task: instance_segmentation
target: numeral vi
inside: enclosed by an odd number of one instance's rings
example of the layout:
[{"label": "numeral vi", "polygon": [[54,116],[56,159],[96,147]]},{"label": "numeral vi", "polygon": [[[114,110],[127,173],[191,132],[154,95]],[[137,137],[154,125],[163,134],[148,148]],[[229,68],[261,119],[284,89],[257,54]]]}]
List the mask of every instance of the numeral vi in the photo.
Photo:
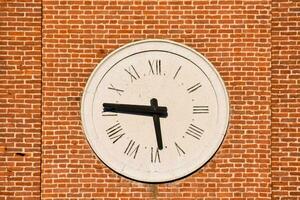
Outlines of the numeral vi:
[{"label": "numeral vi", "polygon": [[151,147],[151,163],[155,163],[159,162],[160,163],[161,162],[160,157],[159,151],[157,147],[155,151],[153,147]]}]

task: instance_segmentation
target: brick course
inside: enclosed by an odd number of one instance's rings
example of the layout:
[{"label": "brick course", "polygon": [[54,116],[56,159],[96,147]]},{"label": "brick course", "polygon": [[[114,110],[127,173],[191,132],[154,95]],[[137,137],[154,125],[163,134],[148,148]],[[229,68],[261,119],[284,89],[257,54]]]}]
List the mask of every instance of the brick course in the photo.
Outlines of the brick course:
[{"label": "brick course", "polygon": [[[212,1],[196,0],[192,1],[150,0],[110,0],[92,1],[72,0],[44,1],[29,0],[1,2],[0,25],[0,102],[1,143],[0,150],[0,199],[182,199],[295,199],[299,198],[299,131],[299,49],[299,2],[290,0],[218,0]],[[155,185],[132,182],[117,175],[103,165],[95,156],[89,146],[82,131],[80,119],[80,99],[87,80],[94,68],[105,56],[116,48],[133,41],[152,38],[160,38],[173,40],[188,45],[204,55],[213,63],[223,78],[230,96],[231,112],[230,126],[223,145],[211,161],[203,168],[188,178],[172,183]]]}]

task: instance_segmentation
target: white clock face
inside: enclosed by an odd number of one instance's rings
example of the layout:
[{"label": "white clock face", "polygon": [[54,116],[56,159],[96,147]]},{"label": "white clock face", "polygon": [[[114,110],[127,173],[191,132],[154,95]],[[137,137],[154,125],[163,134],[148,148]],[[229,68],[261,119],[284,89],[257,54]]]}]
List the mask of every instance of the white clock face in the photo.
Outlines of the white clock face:
[{"label": "white clock face", "polygon": [[81,112],[83,127],[90,146],[103,163],[116,172],[131,179],[144,182],[166,182],[179,179],[193,173],[211,159],[223,141],[227,128],[229,116],[229,105],[226,90],[220,77],[212,65],[202,56],[192,49],[177,43],[164,40],[146,40],[129,44],[117,50],[105,58],[96,68],[89,79],[83,95]]}]

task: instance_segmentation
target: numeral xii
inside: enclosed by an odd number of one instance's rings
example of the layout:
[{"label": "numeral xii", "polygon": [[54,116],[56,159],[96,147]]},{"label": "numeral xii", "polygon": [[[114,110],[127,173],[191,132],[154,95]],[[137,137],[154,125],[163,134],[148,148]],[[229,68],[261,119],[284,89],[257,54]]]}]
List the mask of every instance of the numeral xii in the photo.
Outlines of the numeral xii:
[{"label": "numeral xii", "polygon": [[161,60],[159,59],[155,60],[151,60],[153,61],[148,60],[148,62],[150,69],[149,73],[152,73],[154,76],[154,74],[159,75],[161,75]]}]

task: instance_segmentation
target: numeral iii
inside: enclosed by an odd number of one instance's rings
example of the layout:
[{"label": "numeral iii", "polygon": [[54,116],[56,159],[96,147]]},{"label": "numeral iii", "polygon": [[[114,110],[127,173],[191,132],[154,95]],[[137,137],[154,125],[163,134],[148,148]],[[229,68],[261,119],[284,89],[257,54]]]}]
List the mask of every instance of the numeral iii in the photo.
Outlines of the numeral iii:
[{"label": "numeral iii", "polygon": [[202,114],[209,113],[209,109],[208,106],[193,106],[193,114]]}]

